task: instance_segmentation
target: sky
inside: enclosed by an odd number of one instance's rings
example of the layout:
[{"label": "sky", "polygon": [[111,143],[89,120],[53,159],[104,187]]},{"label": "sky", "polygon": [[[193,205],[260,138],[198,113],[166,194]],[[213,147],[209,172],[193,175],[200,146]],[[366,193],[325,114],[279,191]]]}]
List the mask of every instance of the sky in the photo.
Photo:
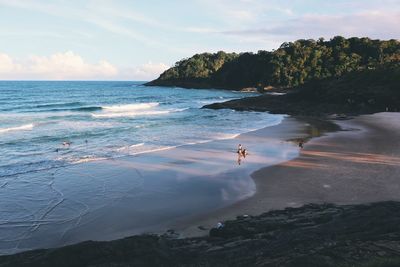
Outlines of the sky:
[{"label": "sky", "polygon": [[222,51],[233,52],[253,52],[276,49],[282,42],[322,37],[329,39],[337,35],[348,37],[368,37],[376,39],[400,39],[400,0],[192,0],[64,0],[0,0],[0,80],[150,80],[156,78],[165,70],[181,59],[189,57],[197,53]]}]

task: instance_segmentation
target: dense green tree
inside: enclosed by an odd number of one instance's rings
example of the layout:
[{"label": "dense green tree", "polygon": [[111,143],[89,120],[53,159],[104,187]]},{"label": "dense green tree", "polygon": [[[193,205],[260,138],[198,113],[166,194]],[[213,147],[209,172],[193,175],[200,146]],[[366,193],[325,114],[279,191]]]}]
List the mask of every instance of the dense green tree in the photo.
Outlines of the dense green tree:
[{"label": "dense green tree", "polygon": [[223,65],[229,62],[238,57],[238,55],[234,53],[226,53],[222,51],[214,54],[210,53],[196,54],[190,58],[179,61],[175,64],[175,66],[167,70],[160,76],[160,80],[167,81],[172,83],[177,82],[200,82],[204,79],[208,79],[214,75]]},{"label": "dense green tree", "polygon": [[209,53],[197,54],[190,58],[179,61],[173,67],[162,73],[158,79],[149,83],[149,85],[164,85],[169,86],[173,85],[185,87],[204,88],[216,87],[217,88],[238,89],[246,87],[263,87],[267,86],[290,87],[301,85],[309,81],[341,76],[346,73],[366,69],[374,69],[383,64],[393,62],[400,62],[400,42],[396,40],[384,41],[353,37],[347,39],[339,35],[327,41],[320,37],[317,41],[312,39],[307,40],[301,39],[294,42],[285,42],[276,50],[272,52],[266,51],[260,51],[256,53],[240,53],[242,54],[220,52],[213,54]]}]

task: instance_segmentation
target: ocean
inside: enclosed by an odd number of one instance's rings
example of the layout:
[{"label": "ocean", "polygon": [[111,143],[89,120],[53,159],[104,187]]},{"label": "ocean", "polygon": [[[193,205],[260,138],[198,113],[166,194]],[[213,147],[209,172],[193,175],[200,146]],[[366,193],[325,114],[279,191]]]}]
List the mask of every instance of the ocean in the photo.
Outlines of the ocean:
[{"label": "ocean", "polygon": [[130,82],[120,81],[116,82],[46,81],[0,81],[0,177],[15,175],[101,159],[121,157],[165,149],[187,144],[206,142],[213,140],[232,138],[241,133],[276,124],[282,120],[282,116],[253,112],[237,112],[230,110],[217,110],[201,109],[206,104],[225,101],[255,94],[218,90],[202,90],[165,87],[144,87],[142,82]]},{"label": "ocean", "polygon": [[[265,113],[202,109],[205,104],[256,95],[251,93],[217,90],[201,90],[164,87],[144,87],[141,82],[0,81],[0,255],[38,248],[55,247],[87,240],[109,240],[145,232],[163,232],[181,219],[197,216],[228,205],[254,194],[256,187],[249,174],[260,168],[287,160],[297,155],[297,148],[291,143],[258,135],[253,130],[279,124],[285,116]],[[236,150],[239,140],[251,151],[249,155],[242,163],[238,161]]]}]

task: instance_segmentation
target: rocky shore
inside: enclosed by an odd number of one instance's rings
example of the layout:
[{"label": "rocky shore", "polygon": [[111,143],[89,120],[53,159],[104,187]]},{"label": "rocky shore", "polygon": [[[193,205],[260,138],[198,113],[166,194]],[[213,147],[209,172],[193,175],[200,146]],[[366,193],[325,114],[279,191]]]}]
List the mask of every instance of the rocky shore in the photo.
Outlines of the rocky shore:
[{"label": "rocky shore", "polygon": [[350,114],[354,115],[365,114],[369,114],[386,111],[400,111],[400,97],[399,93],[400,79],[400,66],[395,64],[372,70],[365,70],[354,72],[338,77],[321,80],[311,81],[306,84],[286,90],[287,94],[266,94],[256,97],[251,97],[228,101],[221,103],[216,103],[204,106],[205,108],[218,109],[228,108],[237,110],[258,111],[267,111],[271,113],[281,114],[313,116],[323,116],[333,114]]},{"label": "rocky shore", "polygon": [[297,266],[400,266],[400,202],[380,202],[363,205],[350,205],[312,204],[297,208],[287,208],[283,210],[271,211],[258,216],[240,216],[235,220],[227,221],[221,229],[212,229],[207,237],[176,239],[173,230],[161,236],[151,235],[142,235],[109,242],[96,242],[90,241],[61,248],[31,251],[9,256],[0,257],[0,267],[11,266],[132,266]]}]

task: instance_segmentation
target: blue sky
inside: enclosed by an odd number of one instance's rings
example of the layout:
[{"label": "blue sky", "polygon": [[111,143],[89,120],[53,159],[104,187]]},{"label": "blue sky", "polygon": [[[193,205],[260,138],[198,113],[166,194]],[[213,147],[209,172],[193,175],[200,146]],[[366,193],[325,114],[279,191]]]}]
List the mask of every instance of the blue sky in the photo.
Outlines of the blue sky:
[{"label": "blue sky", "polygon": [[197,53],[219,51],[238,52],[276,49],[283,41],[291,41],[301,38],[330,38],[336,35],[378,38],[383,39],[398,39],[400,35],[400,0],[279,0],[176,0],[116,1],[96,0],[90,1],[56,0],[52,1],[34,0],[0,0],[0,79],[97,80],[149,80],[155,78],[164,70],[179,60]]}]

